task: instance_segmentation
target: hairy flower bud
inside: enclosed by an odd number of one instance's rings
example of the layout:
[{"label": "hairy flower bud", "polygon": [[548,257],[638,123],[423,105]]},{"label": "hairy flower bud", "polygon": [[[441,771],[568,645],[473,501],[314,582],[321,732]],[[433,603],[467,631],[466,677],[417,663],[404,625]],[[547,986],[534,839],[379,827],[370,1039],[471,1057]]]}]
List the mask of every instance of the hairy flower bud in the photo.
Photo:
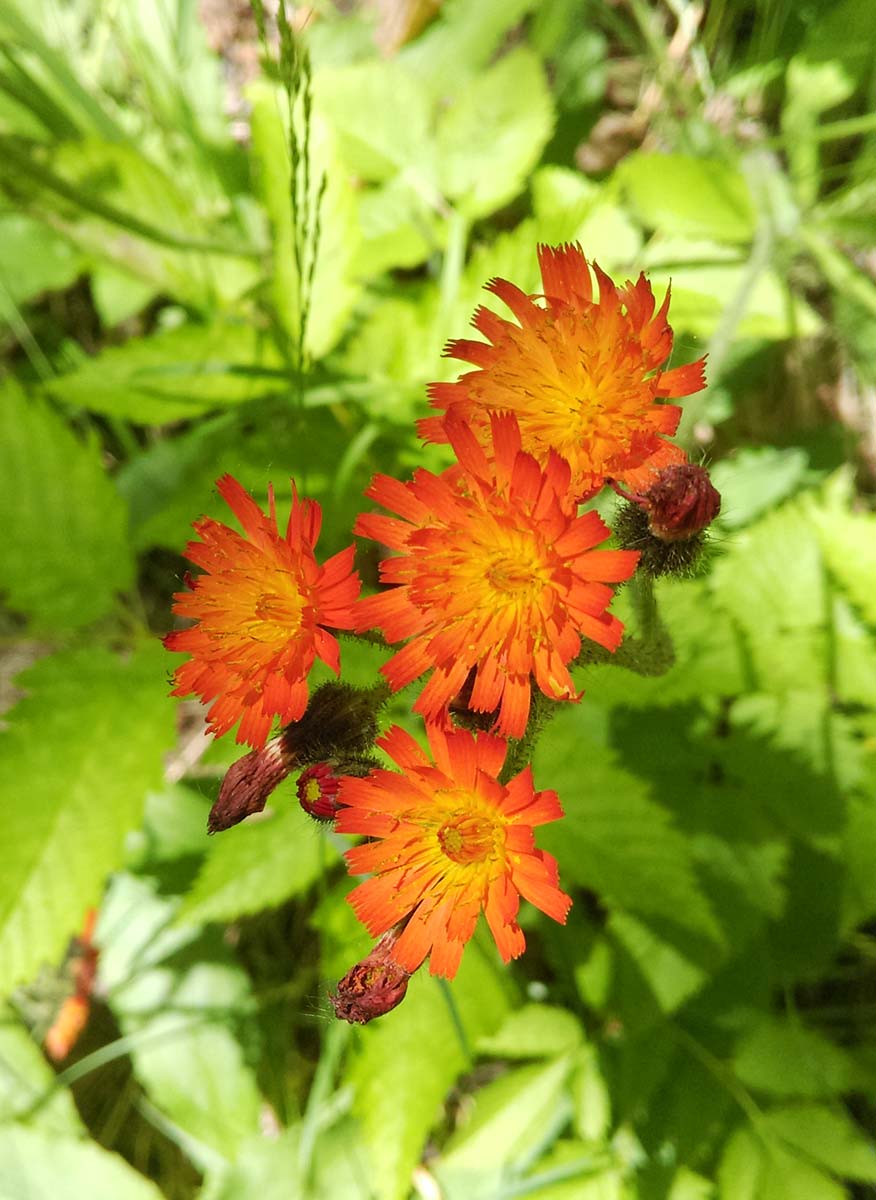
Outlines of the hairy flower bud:
[{"label": "hairy flower bud", "polygon": [[369,690],[338,682],[329,682],[320,686],[314,693],[303,717],[297,722],[286,726],[282,733],[286,753],[302,766],[334,759],[352,758],[366,754],[372,747],[377,735],[377,722],[376,715],[388,696],[388,689],[382,684]]},{"label": "hairy flower bud", "polygon": [[400,923],[384,933],[369,955],[354,967],[338,982],[336,994],[329,997],[338,1018],[353,1024],[364,1024],[394,1009],[404,998],[411,975],[393,960],[391,953],[405,923]]}]

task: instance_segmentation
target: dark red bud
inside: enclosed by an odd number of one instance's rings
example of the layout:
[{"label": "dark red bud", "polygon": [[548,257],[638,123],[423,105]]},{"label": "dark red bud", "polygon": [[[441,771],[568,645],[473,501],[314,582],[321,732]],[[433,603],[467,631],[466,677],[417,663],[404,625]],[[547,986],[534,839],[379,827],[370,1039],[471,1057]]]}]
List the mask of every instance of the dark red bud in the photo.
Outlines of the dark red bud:
[{"label": "dark red bud", "polygon": [[342,776],[336,775],[332,766],[327,763],[317,763],[305,769],[300,775],[297,782],[297,792],[300,804],[303,810],[314,819],[325,822],[333,822],[340,806],[337,798]]},{"label": "dark red bud", "polygon": [[365,1024],[395,1008],[404,998],[411,975],[392,958],[391,952],[404,926],[402,922],[389,930],[378,942],[370,954],[353,968],[338,982],[336,994],[329,997],[338,1018],[354,1024]]},{"label": "dark red bud", "polygon": [[666,542],[685,541],[695,536],[709,526],[721,509],[721,497],[710,481],[707,471],[702,467],[691,464],[679,464],[664,468],[656,474],[654,481],[638,500],[649,516],[649,530],[655,536]]},{"label": "dark red bud", "polygon": [[271,793],[295,766],[295,759],[288,753],[281,735],[269,741],[262,749],[255,749],[238,760],[228,769],[208,818],[208,832],[212,834],[235,825],[251,814],[262,811]]}]

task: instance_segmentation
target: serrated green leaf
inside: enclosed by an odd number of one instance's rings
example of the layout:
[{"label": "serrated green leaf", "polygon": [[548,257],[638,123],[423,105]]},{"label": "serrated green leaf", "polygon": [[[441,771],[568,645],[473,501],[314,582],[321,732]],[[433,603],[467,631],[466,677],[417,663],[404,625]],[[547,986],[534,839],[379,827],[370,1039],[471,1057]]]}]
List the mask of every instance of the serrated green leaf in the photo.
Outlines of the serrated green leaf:
[{"label": "serrated green leaf", "polygon": [[201,870],[179,913],[179,922],[186,924],[202,924],[208,921],[225,921],[275,906],[307,889],[338,858],[338,853],[297,805],[235,827],[212,839]]},{"label": "serrated green leaf", "polygon": [[746,1086],[777,1096],[811,1098],[836,1096],[850,1089],[855,1079],[853,1065],[846,1051],[800,1021],[764,1015],[759,1018],[743,1037],[737,1047],[734,1064],[736,1073]]},{"label": "serrated green leaf", "polygon": [[477,1047],[478,1053],[500,1058],[536,1058],[551,1057],[572,1052],[580,1045],[582,1038],[581,1026],[574,1016],[567,1010],[549,1005],[532,1003],[511,1012],[500,1028],[494,1033],[479,1040]]},{"label": "serrated green leaf", "polygon": [[771,1110],[764,1115],[764,1124],[769,1133],[803,1156],[810,1159],[839,1177],[870,1183],[876,1182],[876,1146],[842,1109],[810,1104]]},{"label": "serrated green leaf", "polygon": [[710,238],[720,242],[749,242],[753,236],[755,224],[754,208],[745,179],[739,170],[724,161],[677,154],[655,154],[636,152],[626,157],[618,169],[617,175],[632,205],[645,225],[669,235]]},{"label": "serrated green leaf", "polygon": [[269,336],[248,323],[217,321],[211,324],[188,324],[144,338],[133,339],[120,346],[107,348],[68,374],[57,377],[46,386],[50,395],[68,406],[126,419],[138,424],[160,424],[196,417],[215,409],[239,405],[263,395],[288,391],[289,383],[282,371],[283,361]]},{"label": "serrated green leaf", "polygon": [[846,1191],[820,1170],[800,1158],[788,1153],[777,1144],[765,1144],[746,1128],[736,1132],[727,1144],[718,1169],[719,1192],[720,1200],[793,1200],[846,1200]]},{"label": "serrated green leaf", "polygon": [[258,1049],[249,979],[215,931],[201,936],[199,929],[179,931],[171,925],[179,902],[158,896],[154,882],[123,874],[115,877],[101,911],[96,938],[101,950],[99,977],[116,1019],[131,1042],[130,1052],[135,1072],[155,1104],[183,1131],[186,1151],[203,1169],[234,1158],[239,1145],[258,1132],[262,1102],[254,1073],[247,1061]]},{"label": "serrated green leaf", "polygon": [[519,48],[472,81],[440,119],[437,126],[438,180],[441,190],[471,219],[486,216],[514,197],[521,189],[550,136],[553,124],[552,102],[538,58],[529,49]]},{"label": "serrated green leaf", "polygon": [[818,543],[832,574],[845,590],[852,601],[870,623],[876,625],[876,514],[844,512],[835,504],[829,508],[816,510],[813,514],[815,528],[818,535]]},{"label": "serrated green leaf", "polygon": [[541,737],[535,756],[536,780],[544,773],[561,798],[566,814],[563,820],[539,832],[539,844],[558,858],[561,878],[594,890],[608,905],[644,916],[660,917],[720,941],[720,932],[697,880],[691,844],[673,825],[670,814],[649,799],[647,784],[622,768],[606,748],[582,743],[574,708],[560,713]]},{"label": "serrated green leaf", "polygon": [[[354,1111],[361,1123],[371,1163],[370,1177],[380,1200],[405,1200],[409,1193],[411,1172],[421,1156],[423,1144],[450,1087],[471,1064],[471,1049],[480,1037],[498,1028],[508,1008],[502,980],[492,963],[488,963],[475,941],[467,947],[457,978],[450,985],[450,998],[437,980],[420,972],[412,978],[406,998],[398,1008],[363,1030],[360,1050],[351,1067],[350,1080],[355,1090]],[[464,1033],[464,1044],[456,1023],[457,1017]]]},{"label": "serrated green leaf", "polygon": [[[125,835],[139,824],[147,790],[158,785],[161,777],[161,754],[172,738],[174,710],[166,695],[166,670],[161,647],[149,643],[124,660],[96,648],[71,652],[44,659],[21,678],[28,694],[9,715],[9,730],[3,735],[5,764],[0,800],[0,844],[16,848],[7,858],[0,883],[0,994],[32,976],[41,963],[59,958],[70,936],[79,928],[86,908],[97,903],[106,875],[122,862]],[[22,804],[22,789],[26,787],[28,800]]]},{"label": "serrated green leaf", "polygon": [[0,400],[0,516],[5,532],[3,553],[0,557],[0,585],[9,606],[31,617],[37,629],[62,630],[82,627],[112,610],[117,592],[129,587],[133,578],[133,557],[127,539],[127,508],[105,473],[96,441],[79,441],[62,419],[41,400],[29,399],[8,381]]},{"label": "serrated green leaf", "polygon": [[162,1200],[162,1194],[155,1185],[137,1172],[119,1156],[109,1152],[93,1142],[62,1138],[23,1126],[0,1127],[0,1195],[5,1200],[57,1200],[61,1197],[86,1197],[90,1200]]},{"label": "serrated green leaf", "polygon": [[31,1035],[9,1005],[0,1005],[0,1127],[16,1120],[24,1120],[50,1135],[76,1137],[81,1134],[83,1126],[69,1091],[56,1086],[56,1075]]}]

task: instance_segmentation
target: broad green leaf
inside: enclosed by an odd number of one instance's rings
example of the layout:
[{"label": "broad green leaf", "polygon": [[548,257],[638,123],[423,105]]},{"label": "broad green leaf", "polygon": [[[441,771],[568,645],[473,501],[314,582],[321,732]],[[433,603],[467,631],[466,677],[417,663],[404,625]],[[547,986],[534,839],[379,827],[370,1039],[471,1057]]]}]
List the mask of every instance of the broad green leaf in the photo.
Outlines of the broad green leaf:
[{"label": "broad green leaf", "polygon": [[797,446],[781,449],[767,446],[742,448],[729,457],[718,461],[710,470],[711,481],[721,494],[722,500],[719,522],[724,528],[737,529],[748,524],[797,490],[806,477],[808,462],[807,453]]},{"label": "broad green leaf", "polygon": [[418,38],[403,48],[398,56],[400,63],[427,88],[439,102],[459,94],[470,80],[491,63],[508,34],[527,14],[538,7],[538,0],[479,0],[475,5],[466,0],[445,0],[438,19]]},{"label": "broad green leaf", "polygon": [[71,1095],[67,1089],[55,1085],[56,1076],[37,1044],[10,1006],[0,1004],[0,1128],[17,1120],[24,1120],[50,1135],[78,1137],[83,1127]]},{"label": "broad green leaf", "polygon": [[350,1081],[354,1089],[354,1113],[359,1117],[370,1158],[370,1174],[378,1200],[406,1200],[409,1193],[411,1172],[419,1160],[424,1143],[448,1092],[460,1074],[471,1066],[473,1048],[480,1037],[498,1028],[508,1008],[502,979],[495,967],[487,961],[476,942],[466,948],[458,975],[447,990],[437,980],[420,972],[412,978],[405,1001],[395,1010],[363,1030],[360,1050],[351,1066]]},{"label": "broad green leaf", "polygon": [[[122,660],[99,648],[74,651],[44,659],[21,677],[28,694],[9,715],[9,730],[3,735],[5,763],[0,801],[0,844],[15,847],[15,855],[8,855],[0,881],[0,994],[33,976],[41,963],[59,958],[70,936],[79,928],[86,909],[98,902],[106,875],[122,862],[125,835],[140,824],[146,792],[161,781],[161,754],[172,738],[174,709],[166,695],[165,666],[160,646],[149,644]],[[21,800],[22,781],[27,781],[28,803]]]},{"label": "broad green leaf", "polygon": [[712,938],[721,938],[714,917],[697,881],[691,845],[673,825],[669,814],[649,798],[647,785],[618,764],[609,750],[582,741],[574,707],[562,711],[546,730],[538,745],[535,758],[536,779],[546,778],[560,795],[566,814],[562,821],[538,831],[538,844],[558,857],[561,879],[595,891],[607,905],[644,916],[659,917]]},{"label": "broad green leaf", "polygon": [[836,503],[827,508],[814,510],[813,515],[817,542],[831,572],[869,623],[876,626],[876,514],[844,511]]},{"label": "broad green leaf", "polygon": [[470,1189],[470,1180],[463,1176],[460,1188],[449,1193],[446,1200],[491,1200],[498,1196],[521,1196],[529,1200],[633,1200],[640,1197],[636,1185],[619,1162],[620,1156],[577,1140],[566,1138],[554,1142],[548,1152],[537,1160],[530,1170],[506,1187],[506,1177],[500,1172],[482,1176],[483,1189],[475,1195]]},{"label": "broad green leaf", "polygon": [[841,1094],[854,1085],[856,1074],[847,1052],[813,1029],[796,1020],[762,1015],[743,1037],[737,1047],[734,1064],[736,1073],[746,1086],[777,1096],[809,1098],[829,1097]]},{"label": "broad green leaf", "polygon": [[[332,133],[325,123],[314,121],[310,132],[310,172],[315,190],[324,179],[326,188],[320,194],[318,219],[319,231],[315,263],[310,260],[311,247],[305,251],[304,272],[313,271],[310,304],[304,341],[307,352],[318,360],[338,342],[360,291],[360,284],[353,278],[352,267],[361,239],[355,196],[335,151]],[[287,358],[292,362],[298,343],[301,319],[301,291],[295,245],[295,220],[304,221],[303,213],[293,214],[291,193],[292,183],[287,132],[281,112],[281,92],[261,81],[250,88],[252,145],[257,193],[265,207],[271,225],[273,258],[272,297],[277,319],[288,340]],[[316,190],[308,202],[316,204]]]},{"label": "broad green leaf", "polygon": [[776,1143],[763,1144],[748,1128],[736,1131],[726,1146],[718,1170],[719,1192],[720,1200],[791,1200],[846,1200],[846,1191],[816,1167],[783,1149]]},{"label": "broad green leaf", "polygon": [[434,186],[433,150],[429,133],[431,103],[417,78],[395,61],[374,61],[318,71],[314,80],[315,106],[324,115],[337,135],[339,154],[347,167],[366,181],[387,182],[407,168],[419,176],[421,186]]},{"label": "broad green leaf", "polygon": [[0,321],[9,320],[12,310],[11,305],[18,306],[43,292],[68,287],[86,268],[86,259],[65,239],[60,237],[44,224],[25,214],[8,213],[0,217],[0,315]]},{"label": "broad green leaf", "polygon": [[502,58],[493,68],[474,79],[441,117],[437,126],[438,180],[441,191],[471,219],[486,216],[515,197],[537,161],[552,132],[553,116],[551,101],[539,60],[531,51],[521,48]]},{"label": "broad green leaf", "polygon": [[685,957],[676,947],[658,936],[644,924],[627,913],[612,913],[608,928],[636,963],[664,1013],[670,1013],[679,1007],[705,984],[708,974],[703,968]]},{"label": "broad green leaf", "polygon": [[337,858],[337,852],[295,803],[283,811],[274,812],[256,821],[250,821],[226,831],[212,839],[202,868],[179,913],[179,921],[186,924],[202,924],[208,921],[225,921],[278,905],[290,897],[306,890]]},{"label": "broad green leaf", "polygon": [[570,1056],[563,1056],[549,1063],[517,1067],[479,1090],[475,1095],[469,1119],[450,1139],[443,1153],[438,1175],[457,1191],[468,1177],[475,1186],[479,1176],[498,1170],[512,1171],[527,1163],[550,1131],[557,1128],[561,1115],[572,1115],[568,1084],[572,1061]]},{"label": "broad green leaf", "polygon": [[711,238],[718,242],[747,243],[754,236],[755,212],[744,176],[737,168],[722,160],[690,157],[682,154],[655,154],[638,151],[627,156],[618,169],[618,177],[634,210],[645,225],[664,234],[693,238]]},{"label": "broad green leaf", "polygon": [[442,244],[445,235],[434,210],[408,177],[400,174],[381,186],[365,189],[359,198],[358,221],[362,235],[362,241],[352,268],[357,276],[369,277],[397,267],[410,268],[424,261]]},{"label": "broad green leaf", "polygon": [[62,1197],[86,1197],[90,1200],[162,1200],[162,1194],[155,1185],[137,1172],[121,1157],[92,1142],[59,1137],[28,1127],[11,1125],[0,1128],[0,1195],[5,1200],[58,1200]]},{"label": "broad green leaf", "polygon": [[73,371],[56,378],[47,386],[51,395],[66,405],[125,419],[138,424],[160,424],[197,417],[213,409],[237,405],[266,394],[288,392],[289,384],[281,359],[269,335],[255,328],[252,323],[217,321],[211,324],[191,323],[105,349]]},{"label": "broad green leaf", "polygon": [[844,879],[842,926],[845,933],[850,935],[858,926],[876,914],[876,871],[872,870],[876,858],[876,808],[870,795],[865,799],[850,797],[848,812],[848,824],[844,840],[843,859],[847,869]]},{"label": "broad green leaf", "polygon": [[96,939],[101,949],[100,979],[116,1019],[131,1042],[130,1052],[136,1075],[156,1105],[183,1131],[187,1155],[204,1168],[235,1158],[239,1146],[258,1131],[262,1101],[249,1060],[259,1049],[249,980],[216,932],[199,937],[199,930],[178,931],[172,924],[179,902],[159,896],[152,881],[121,874],[114,879],[101,913]]},{"label": "broad green leaf", "polygon": [[578,1052],[570,1087],[574,1108],[574,1121],[576,1133],[587,1142],[591,1143],[606,1139],[611,1128],[612,1116],[611,1106],[612,1102],[611,1091],[600,1065],[599,1056],[595,1047],[591,1045],[584,1045]]},{"label": "broad green leaf", "polygon": [[96,439],[79,440],[59,415],[42,400],[28,398],[8,381],[0,400],[0,520],[5,531],[3,553],[0,557],[0,585],[8,606],[29,616],[38,629],[61,630],[83,627],[112,610],[118,594],[133,582],[133,558],[127,539],[127,508],[106,475]]},{"label": "broad green leaf", "polygon": [[493,1034],[480,1039],[477,1046],[478,1053],[499,1058],[538,1058],[553,1057],[574,1051],[582,1041],[582,1031],[579,1023],[573,1015],[564,1009],[543,1004],[528,1004],[509,1014],[502,1026]]},{"label": "broad green leaf", "polygon": [[811,1104],[802,1104],[769,1111],[764,1118],[765,1127],[770,1133],[795,1151],[840,1177],[876,1184],[876,1145],[847,1115],[843,1109]]}]

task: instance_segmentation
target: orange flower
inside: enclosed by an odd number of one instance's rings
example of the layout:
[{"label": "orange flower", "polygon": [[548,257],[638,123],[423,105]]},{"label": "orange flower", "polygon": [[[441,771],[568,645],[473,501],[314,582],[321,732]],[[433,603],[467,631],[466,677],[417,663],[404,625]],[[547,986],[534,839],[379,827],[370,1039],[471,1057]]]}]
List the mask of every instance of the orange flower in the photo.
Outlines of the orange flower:
[{"label": "orange flower", "polygon": [[[637,486],[643,477],[631,475],[656,455],[655,468],[685,459],[683,453],[660,436],[675,433],[681,413],[679,406],[657,403],[658,399],[689,395],[704,388],[704,359],[669,370],[660,370],[672,351],[673,333],[667,322],[669,290],[658,312],[650,285],[644,276],[618,289],[595,263],[589,264],[579,246],[538,247],[544,296],[528,296],[508,280],[495,279],[486,286],[511,309],[518,323],[501,318],[483,306],[477,310],[472,323],[488,341],[458,340],[449,343],[445,353],[477,367],[453,383],[433,383],[429,390],[433,406],[457,414],[471,423],[483,445],[487,442],[490,413],[507,410],[519,418],[524,448],[544,465],[552,448],[568,460],[572,469],[572,491],[579,498],[595,493],[609,477]],[[422,419],[418,428],[425,440],[442,443],[449,441],[445,416]],[[598,298],[594,298],[590,269],[598,282]]]},{"label": "orange flower", "polygon": [[354,546],[318,565],[313,552],[321,524],[321,506],[310,500],[299,500],[293,483],[292,507],[285,537],[278,534],[273,489],[269,489],[269,515],[265,514],[237,481],[228,474],[218,481],[217,488],[241,523],[245,536],[207,516],[193,525],[202,541],[188,543],[185,555],[205,573],[188,582],[191,590],[174,595],[174,612],[197,622],[193,627],[168,634],[163,641],[168,650],[190,653],[193,658],[176,669],[174,695],[196,694],[212,705],[208,714],[209,728],[219,737],[241,719],[236,741],[263,747],[275,716],[283,723],[297,721],[304,713],[308,697],[307,676],[317,656],[338,674],[340,653],[337,641],[324,627],[352,628],[353,607],[359,591],[358,577],[352,570]]},{"label": "orange flower", "polygon": [[378,769],[366,778],[347,777],[342,781],[336,830],[373,839],[345,853],[350,873],[372,875],[348,896],[356,914],[374,937],[402,921],[407,922],[389,954],[405,971],[414,972],[429,954],[431,974],[452,978],[459,965],[464,945],[471,937],[482,910],[505,963],[522,954],[526,941],[517,921],[520,895],[563,924],[572,900],[559,889],[557,865],[552,856],[535,848],[532,828],[563,816],[555,791],[535,792],[530,766],[504,785],[497,778],[506,756],[506,741],[488,734],[473,735],[463,730],[444,732],[434,726],[427,729],[434,764],[409,734],[396,726],[378,742],[404,773]]},{"label": "orange flower", "polygon": [[610,532],[595,511],[578,516],[569,492],[570,467],[554,453],[543,468],[520,448],[520,431],[513,416],[492,417],[491,464],[468,427],[448,419],[448,434],[461,465],[438,476],[419,469],[409,484],[378,475],[366,494],[401,516],[402,520],[374,514],[359,515],[354,531],[401,552],[380,564],[382,582],[399,586],[359,601],[357,628],[381,628],[390,643],[412,639],[380,669],[395,691],[435,668],[413,709],[430,721],[445,719],[447,706],[462,687],[472,667],[477,670],[467,707],[480,712],[499,710],[495,730],[504,737],[522,737],[528,720],[532,675],[541,691],[555,700],[578,699],[567,665],[579,653],[582,635],[614,651],[622,638],[622,623],[606,612],[613,594],[608,584],[630,578],[639,556],[633,551],[594,551]]}]

